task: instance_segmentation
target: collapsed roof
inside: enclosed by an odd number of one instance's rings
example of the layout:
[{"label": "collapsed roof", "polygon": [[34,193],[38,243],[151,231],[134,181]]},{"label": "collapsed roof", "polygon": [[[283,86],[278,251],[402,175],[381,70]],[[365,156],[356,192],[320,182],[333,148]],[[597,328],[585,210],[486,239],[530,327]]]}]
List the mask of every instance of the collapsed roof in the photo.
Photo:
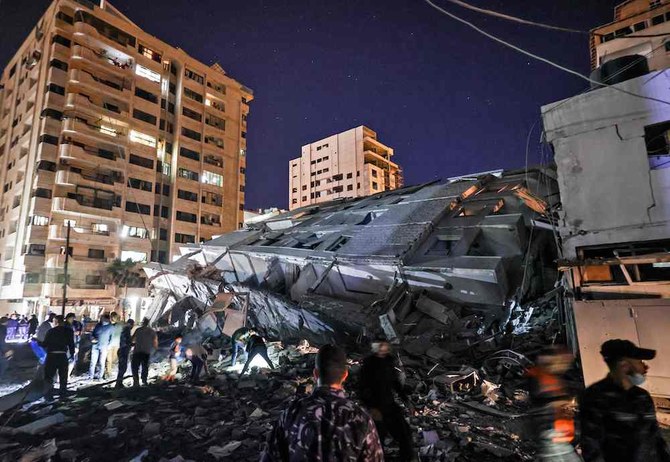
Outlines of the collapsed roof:
[{"label": "collapsed roof", "polygon": [[[551,211],[558,197],[554,171],[544,170],[498,172],[456,178],[390,191],[359,199],[344,199],[294,210],[200,244],[183,246],[181,258],[169,265],[150,263],[145,268],[154,293],[169,292],[176,302],[187,296],[196,297],[207,306],[212,304],[217,291],[248,290],[252,293],[249,316],[272,335],[307,337],[304,331],[310,331],[325,340],[344,332],[351,336],[381,328],[378,315],[387,313],[397,288],[452,306],[482,312],[505,313],[512,299],[519,303],[540,296],[553,287],[556,281],[556,245],[551,223]],[[165,311],[165,296],[156,296],[156,304],[161,303],[161,312]],[[400,313],[394,312],[387,321],[392,327]],[[443,317],[432,308],[432,319]],[[275,311],[272,317],[262,310]]]}]

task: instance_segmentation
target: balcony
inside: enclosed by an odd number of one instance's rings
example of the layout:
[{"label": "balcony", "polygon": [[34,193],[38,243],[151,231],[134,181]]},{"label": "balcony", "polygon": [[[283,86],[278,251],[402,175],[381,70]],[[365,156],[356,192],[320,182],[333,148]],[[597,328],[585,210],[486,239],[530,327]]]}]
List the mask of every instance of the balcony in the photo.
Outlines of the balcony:
[{"label": "balcony", "polygon": [[51,51],[50,56],[53,58],[59,58],[62,60],[66,60],[69,58],[71,50],[67,47],[56,42],[51,44]]},{"label": "balcony", "polygon": [[112,47],[102,48],[98,51],[81,45],[73,45],[73,59],[82,61],[91,66],[104,72],[110,72],[122,78],[127,77],[132,74],[132,58],[131,58]]},{"label": "balcony", "polygon": [[[116,246],[117,236],[117,232],[96,232],[89,230],[82,230],[81,228],[73,227],[70,232],[70,242],[74,243],[91,244],[112,246]],[[67,228],[61,225],[49,225],[48,237],[50,240],[65,241],[67,237]]]},{"label": "balcony", "polygon": [[108,103],[102,102],[103,105],[96,104],[88,98],[82,95],[74,93],[69,93],[66,99],[65,105],[66,109],[74,110],[83,114],[91,115],[97,119],[105,116],[116,119],[122,119],[127,121],[130,116],[128,112],[122,110],[116,105]]},{"label": "balcony", "polygon": [[[52,206],[52,199],[48,198],[36,197],[32,197],[30,200],[30,215],[38,215],[49,216]],[[15,209],[19,210],[20,208]]]},{"label": "balcony", "polygon": [[123,44],[112,39],[100,33],[96,28],[89,24],[85,22],[81,21],[77,21],[74,25],[75,36],[78,35],[87,35],[95,38],[99,40],[109,46],[116,48],[120,48],[124,50],[133,51],[134,53],[135,48],[129,44]]},{"label": "balcony", "polygon": [[123,179],[122,176],[110,174],[105,174],[85,172],[78,173],[68,170],[59,170],[56,174],[55,183],[68,186],[78,185],[83,186],[89,186],[93,188],[98,188],[101,184],[112,185],[116,182],[119,183],[123,183]]},{"label": "balcony", "polygon": [[113,201],[81,197],[78,199],[63,197],[56,197],[53,201],[53,211],[64,213],[69,213],[88,217],[89,218],[96,218],[103,217],[113,219],[120,220],[122,213],[121,208],[114,206]]},{"label": "balcony", "polygon": [[[67,292],[67,299],[82,298],[86,298],[90,299],[95,298],[112,298],[115,294],[115,286],[102,284],[96,285],[76,284],[78,285],[68,285]],[[48,283],[43,285],[43,292],[45,297],[56,298],[61,298],[63,285],[62,283]]]},{"label": "balcony", "polygon": [[99,151],[94,148],[89,148],[85,149],[79,146],[72,144],[60,144],[60,158],[74,161],[74,163],[84,163],[90,166],[94,169],[107,168],[114,170],[125,170],[125,160],[120,156],[115,156],[114,160],[99,155]]},{"label": "balcony", "polygon": [[107,78],[103,77],[97,76],[86,70],[73,68],[69,73],[69,81],[74,84],[79,84],[87,88],[92,92],[96,92],[101,91],[115,98],[125,101],[129,101],[132,95],[130,91],[124,87],[124,81],[122,78],[120,83],[109,79],[115,79],[116,77],[111,76]]}]

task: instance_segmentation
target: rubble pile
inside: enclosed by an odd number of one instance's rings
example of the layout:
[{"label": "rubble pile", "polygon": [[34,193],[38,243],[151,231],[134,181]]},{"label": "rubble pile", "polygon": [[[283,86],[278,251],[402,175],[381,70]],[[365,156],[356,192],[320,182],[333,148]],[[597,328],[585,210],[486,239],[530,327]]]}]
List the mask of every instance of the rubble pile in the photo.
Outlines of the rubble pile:
[{"label": "rubble pile", "polygon": [[[81,461],[160,461],[165,462],[239,460],[257,460],[267,435],[282,409],[292,397],[311,392],[314,385],[312,378],[314,349],[304,342],[297,347],[283,347],[278,343],[271,344],[270,353],[274,363],[280,366],[276,371],[263,370],[242,378],[220,365],[212,365],[209,376],[196,385],[160,382],[146,387],[117,390],[100,386],[83,389],[63,400],[51,403],[40,401],[0,416],[0,461],[19,461],[27,462],[44,460]],[[460,380],[448,380],[444,375],[429,374],[423,367],[406,367],[406,384],[416,408],[416,414],[410,418],[417,448],[424,460],[486,461],[491,460],[531,460],[532,450],[520,437],[522,419],[518,418],[525,404],[523,392],[517,391],[517,399],[509,399],[492,384],[481,380],[482,371],[474,370],[457,375]],[[353,354],[351,379],[346,384],[348,390],[355,390],[360,355]],[[393,460],[397,453],[391,444],[387,460]]]}]

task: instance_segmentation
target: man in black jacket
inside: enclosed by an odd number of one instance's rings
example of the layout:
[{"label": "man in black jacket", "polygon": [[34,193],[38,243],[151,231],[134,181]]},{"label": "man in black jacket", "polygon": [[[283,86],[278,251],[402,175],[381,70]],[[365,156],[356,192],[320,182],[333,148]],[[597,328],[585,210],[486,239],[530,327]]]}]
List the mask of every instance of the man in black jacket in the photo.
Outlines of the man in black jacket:
[{"label": "man in black jacket", "polygon": [[400,447],[400,460],[405,461],[417,460],[413,448],[411,429],[406,419],[405,413],[396,400],[396,394],[411,410],[412,406],[400,380],[399,371],[391,354],[390,344],[383,339],[372,344],[372,354],[364,359],[360,372],[359,395],[363,403],[368,409],[377,427],[382,444],[387,433],[391,435]]},{"label": "man in black jacket", "polygon": [[123,388],[123,380],[127,370],[129,357],[132,344],[132,332],[134,325],[134,320],[129,318],[121,332],[118,354],[118,370],[116,384],[116,388]]},{"label": "man in black jacket", "polygon": [[63,397],[67,392],[68,368],[68,350],[70,359],[74,357],[75,351],[73,330],[69,327],[65,326],[63,316],[57,316],[54,318],[55,326],[48,331],[43,342],[41,342],[41,346],[46,350],[47,354],[45,365],[45,379],[49,385],[49,389],[46,395],[47,399],[53,398],[53,381],[55,373],[58,371],[60,387],[60,396]]},{"label": "man in black jacket", "polygon": [[260,355],[264,359],[271,369],[275,369],[268,355],[267,351],[267,347],[263,338],[258,335],[253,334],[249,339],[246,346],[246,350],[248,355],[248,358],[241,372],[240,377],[244,375],[246,371],[249,367],[255,356]]}]

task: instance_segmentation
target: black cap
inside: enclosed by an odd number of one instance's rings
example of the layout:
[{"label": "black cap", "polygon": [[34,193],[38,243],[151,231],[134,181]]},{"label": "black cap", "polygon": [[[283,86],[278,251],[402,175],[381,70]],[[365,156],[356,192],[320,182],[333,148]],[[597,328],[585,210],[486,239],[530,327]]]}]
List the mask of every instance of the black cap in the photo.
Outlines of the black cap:
[{"label": "black cap", "polygon": [[607,360],[614,360],[624,358],[629,358],[643,360],[652,360],[656,355],[656,350],[637,347],[634,343],[628,340],[618,339],[613,339],[603,343],[601,347],[601,355]]}]

